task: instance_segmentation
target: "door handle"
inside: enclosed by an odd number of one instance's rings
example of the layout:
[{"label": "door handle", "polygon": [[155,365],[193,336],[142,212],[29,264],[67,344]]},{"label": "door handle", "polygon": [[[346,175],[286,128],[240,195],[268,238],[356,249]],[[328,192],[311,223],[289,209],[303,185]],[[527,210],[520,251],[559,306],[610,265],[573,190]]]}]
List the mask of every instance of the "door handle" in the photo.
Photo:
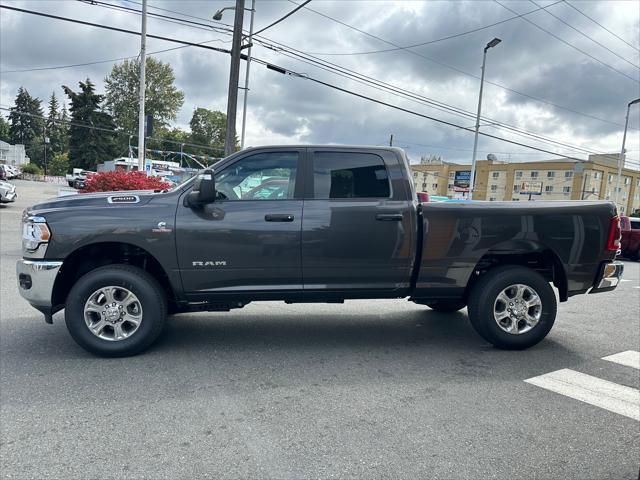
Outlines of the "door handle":
[{"label": "door handle", "polygon": [[389,213],[387,214],[381,213],[377,214],[376,215],[376,220],[383,221],[402,221],[404,216],[400,213]]},{"label": "door handle", "polygon": [[265,221],[270,222],[293,222],[294,218],[294,216],[290,214],[266,214],[264,218],[265,218]]}]

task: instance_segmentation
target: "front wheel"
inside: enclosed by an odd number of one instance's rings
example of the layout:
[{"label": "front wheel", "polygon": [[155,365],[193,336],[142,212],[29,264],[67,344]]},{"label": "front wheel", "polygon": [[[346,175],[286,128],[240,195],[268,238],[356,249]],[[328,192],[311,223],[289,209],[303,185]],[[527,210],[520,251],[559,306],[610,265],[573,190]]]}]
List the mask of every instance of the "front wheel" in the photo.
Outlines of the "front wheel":
[{"label": "front wheel", "polygon": [[68,330],[75,341],[86,350],[99,356],[112,357],[121,357],[134,355],[148,348],[156,339],[162,330],[167,313],[166,299],[163,290],[155,279],[144,270],[128,265],[112,265],[96,269],[81,277],[73,286],[66,300],[65,320]]},{"label": "front wheel", "polygon": [[468,309],[470,321],[475,330],[486,340],[499,348],[512,350],[529,348],[544,339],[554,324],[557,306],[555,295],[551,286],[540,274],[528,268],[516,266],[496,267],[484,274],[473,287],[469,296]]}]

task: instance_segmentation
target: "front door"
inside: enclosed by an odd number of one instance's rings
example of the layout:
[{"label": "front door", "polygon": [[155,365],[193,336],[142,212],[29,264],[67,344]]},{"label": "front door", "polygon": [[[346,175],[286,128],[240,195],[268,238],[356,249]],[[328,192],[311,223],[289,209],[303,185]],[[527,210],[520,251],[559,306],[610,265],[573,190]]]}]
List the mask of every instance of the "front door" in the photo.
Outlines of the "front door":
[{"label": "front door", "polygon": [[176,222],[178,259],[185,291],[189,295],[243,293],[259,292],[266,293],[301,289],[301,235],[303,182],[299,180],[302,150],[284,148],[280,151],[252,152],[215,171],[216,201],[200,209],[192,209],[181,204],[178,208]]}]

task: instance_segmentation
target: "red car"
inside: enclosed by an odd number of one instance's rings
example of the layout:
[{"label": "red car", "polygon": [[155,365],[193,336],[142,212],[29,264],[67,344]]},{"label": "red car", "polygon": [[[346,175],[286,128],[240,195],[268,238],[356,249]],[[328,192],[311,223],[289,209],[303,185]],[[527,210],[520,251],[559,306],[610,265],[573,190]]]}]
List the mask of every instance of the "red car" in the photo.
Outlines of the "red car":
[{"label": "red car", "polygon": [[621,216],[620,219],[622,235],[621,238],[621,252],[623,256],[635,260],[640,260],[640,218]]}]

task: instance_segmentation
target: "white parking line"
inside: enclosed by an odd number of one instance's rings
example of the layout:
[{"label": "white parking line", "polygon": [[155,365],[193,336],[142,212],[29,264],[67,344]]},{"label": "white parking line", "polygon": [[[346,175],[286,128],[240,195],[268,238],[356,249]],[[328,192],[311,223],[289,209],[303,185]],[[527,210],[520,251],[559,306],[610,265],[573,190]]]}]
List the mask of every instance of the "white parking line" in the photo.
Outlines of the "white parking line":
[{"label": "white parking line", "polygon": [[601,358],[604,360],[620,364],[626,366],[634,368],[640,370],[640,352],[636,351],[627,351]]},{"label": "white parking line", "polygon": [[562,369],[525,380],[526,382],[540,387],[581,401],[636,420],[640,422],[640,390],[626,386],[621,385],[568,369]]}]

